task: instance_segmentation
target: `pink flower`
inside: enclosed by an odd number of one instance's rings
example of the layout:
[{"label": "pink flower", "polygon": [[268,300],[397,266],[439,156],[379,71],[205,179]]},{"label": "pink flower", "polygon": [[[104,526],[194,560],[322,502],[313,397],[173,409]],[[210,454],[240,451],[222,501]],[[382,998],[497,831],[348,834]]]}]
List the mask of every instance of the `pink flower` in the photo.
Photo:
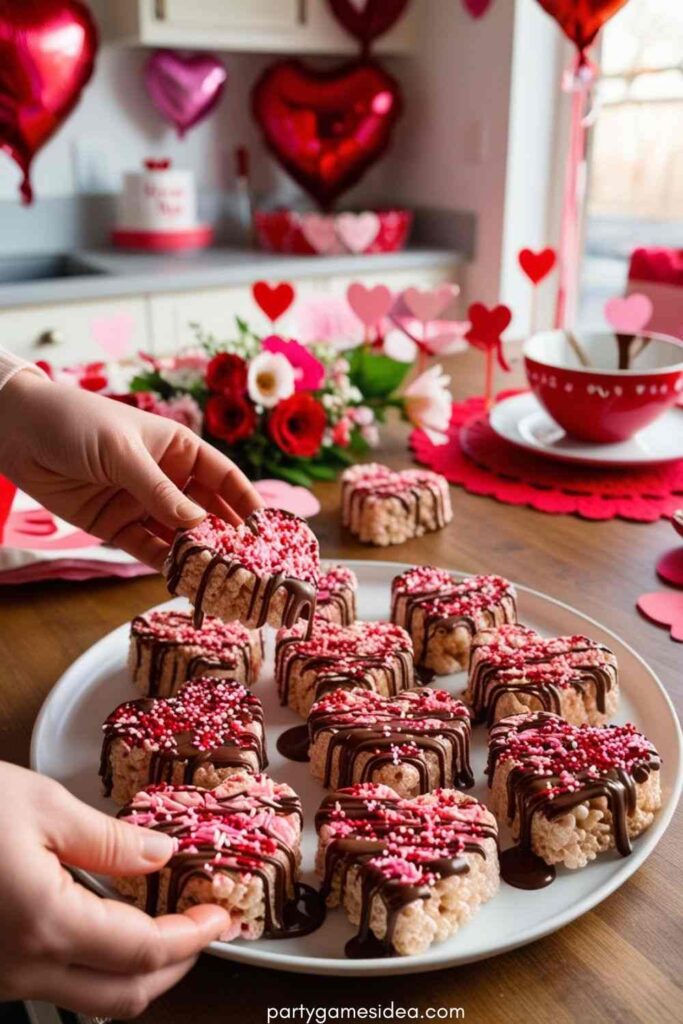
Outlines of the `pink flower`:
[{"label": "pink flower", "polygon": [[331,296],[298,301],[296,311],[298,335],[305,343],[316,342],[324,342],[339,350],[353,348],[362,343],[364,334],[363,326],[348,305],[346,298]]},{"label": "pink flower", "polygon": [[315,391],[321,387],[324,379],[325,372],[322,363],[306,348],[295,340],[286,340],[276,335],[272,335],[263,340],[262,347],[264,351],[283,355],[294,369],[295,391]]},{"label": "pink flower", "polygon": [[406,415],[413,425],[439,437],[438,443],[442,443],[446,440],[445,435],[450,423],[452,404],[450,389],[450,377],[444,374],[441,365],[435,365],[416,378],[405,390],[403,399]]},{"label": "pink flower", "polygon": [[344,448],[349,445],[351,437],[351,422],[346,418],[342,418],[332,427],[331,434],[332,442],[340,447]]},{"label": "pink flower", "polygon": [[183,395],[164,402],[159,402],[155,412],[187,427],[195,433],[200,434],[202,425],[202,412],[197,402],[190,395]]}]

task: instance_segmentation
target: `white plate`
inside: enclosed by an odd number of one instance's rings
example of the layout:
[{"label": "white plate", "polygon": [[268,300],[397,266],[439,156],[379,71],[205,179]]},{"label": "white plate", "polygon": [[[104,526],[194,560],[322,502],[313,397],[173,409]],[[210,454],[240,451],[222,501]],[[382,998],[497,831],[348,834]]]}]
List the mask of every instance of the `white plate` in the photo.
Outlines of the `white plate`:
[{"label": "white plate", "polygon": [[[548,634],[585,633],[608,644],[617,654],[621,668],[622,700],[618,722],[633,720],[651,738],[662,756],[663,806],[650,830],[634,842],[633,852],[627,859],[611,852],[578,873],[560,869],[553,885],[538,892],[524,892],[502,883],[499,894],[457,935],[418,956],[371,960],[347,960],[343,955],[344,943],[354,933],[342,910],[330,912],[322,929],[302,939],[214,942],[208,950],[218,956],[263,967],[313,974],[342,975],[390,975],[444,968],[493,956],[551,933],[591,909],[623,883],[651,853],[669,823],[680,792],[682,773],[682,738],[674,710],[655,674],[632,649],[608,630],[568,606],[536,592],[519,587],[520,620]],[[59,780],[83,801],[110,813],[116,811],[113,803],[100,795],[98,772],[102,721],[117,704],[136,695],[126,673],[128,626],[124,625],[99,641],[73,664],[50,693],[35,724],[30,761],[35,769]],[[264,704],[271,775],[292,785],[302,798],[307,827],[303,847],[304,880],[315,882],[311,872],[315,848],[312,818],[325,792],[311,777],[308,766],[285,760],[276,750],[275,739],[284,728],[301,722],[295,714],[277,703],[270,662],[255,690]],[[388,615],[391,578],[406,567],[392,562],[347,562],[359,577],[359,617],[378,620]],[[472,763],[478,782],[472,793],[485,801],[487,792],[483,778],[487,731],[475,728]],[[440,678],[437,684],[457,692],[465,685],[463,675]],[[105,881],[82,873],[83,879],[100,893],[112,894]],[[164,606],[182,606],[178,599]]]},{"label": "white plate", "polygon": [[495,405],[489,415],[489,422],[495,433],[512,444],[556,460],[598,466],[643,466],[672,461],[683,457],[683,409],[676,407],[670,409],[651,424],[626,441],[613,444],[593,444],[572,438],[554,421],[530,391],[504,399]]}]

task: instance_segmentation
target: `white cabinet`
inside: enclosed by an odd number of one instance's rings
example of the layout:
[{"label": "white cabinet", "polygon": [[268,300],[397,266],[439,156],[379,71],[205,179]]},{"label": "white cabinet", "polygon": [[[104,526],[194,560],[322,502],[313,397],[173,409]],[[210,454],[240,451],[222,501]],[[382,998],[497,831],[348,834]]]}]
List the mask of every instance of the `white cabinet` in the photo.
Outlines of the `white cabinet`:
[{"label": "white cabinet", "polygon": [[[358,54],[358,44],[335,19],[326,0],[116,0],[105,5],[107,38],[132,45],[270,53]],[[407,54],[415,51],[419,2],[414,0],[394,27],[373,45],[377,53]]]}]

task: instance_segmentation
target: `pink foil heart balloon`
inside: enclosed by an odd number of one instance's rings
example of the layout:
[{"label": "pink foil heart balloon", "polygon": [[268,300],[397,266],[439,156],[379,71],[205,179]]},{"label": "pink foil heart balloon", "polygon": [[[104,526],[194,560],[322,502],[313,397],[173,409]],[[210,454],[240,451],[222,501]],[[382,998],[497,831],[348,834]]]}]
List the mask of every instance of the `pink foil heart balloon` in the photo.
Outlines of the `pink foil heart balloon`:
[{"label": "pink foil heart balloon", "polygon": [[613,329],[619,334],[637,334],[645,328],[651,318],[653,310],[652,302],[647,295],[634,293],[624,298],[616,297],[609,300],[604,307],[605,318]]},{"label": "pink foil heart balloon", "polygon": [[389,314],[393,301],[393,294],[386,285],[377,285],[372,288],[368,288],[360,283],[356,282],[349,285],[346,293],[348,304],[353,312],[366,327],[371,328]]},{"label": "pink foil heart balloon", "polygon": [[144,69],[144,80],[149,95],[154,105],[163,117],[174,125],[180,137],[190,128],[205,117],[220,100],[227,78],[226,68],[216,57],[210,54],[183,55],[170,50],[160,50],[151,55]]}]

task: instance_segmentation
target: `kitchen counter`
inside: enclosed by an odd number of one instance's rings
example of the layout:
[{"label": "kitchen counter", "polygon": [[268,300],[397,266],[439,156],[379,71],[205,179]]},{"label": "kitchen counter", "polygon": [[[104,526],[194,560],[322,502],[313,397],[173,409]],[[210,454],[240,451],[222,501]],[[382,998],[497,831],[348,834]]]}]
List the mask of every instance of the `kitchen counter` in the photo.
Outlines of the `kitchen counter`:
[{"label": "kitchen counter", "polygon": [[464,261],[463,255],[445,249],[415,248],[391,254],[323,256],[290,256],[233,248],[212,248],[200,252],[168,255],[106,250],[86,250],[73,253],[74,259],[89,269],[84,274],[0,284],[0,309],[42,304],[86,301],[121,296],[180,291],[248,284],[260,279],[271,281],[339,275],[379,274],[392,271],[448,268]]}]

